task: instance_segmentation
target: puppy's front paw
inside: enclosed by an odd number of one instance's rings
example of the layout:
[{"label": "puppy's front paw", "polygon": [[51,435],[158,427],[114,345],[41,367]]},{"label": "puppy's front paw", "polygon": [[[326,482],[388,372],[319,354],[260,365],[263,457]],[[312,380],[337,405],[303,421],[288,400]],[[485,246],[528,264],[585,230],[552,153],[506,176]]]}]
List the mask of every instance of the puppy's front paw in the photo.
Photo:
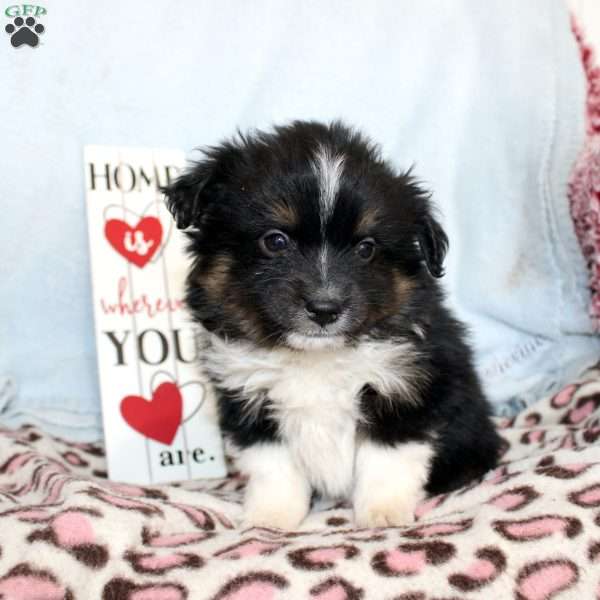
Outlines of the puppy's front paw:
[{"label": "puppy's front paw", "polygon": [[408,525],[413,522],[416,507],[425,495],[424,487],[427,480],[430,460],[433,452],[429,444],[410,442],[393,447],[379,445],[371,441],[365,441],[359,448],[356,464],[357,478],[353,500],[356,524],[362,527],[379,527]]},{"label": "puppy's front paw", "polygon": [[409,499],[401,496],[397,497],[379,498],[374,493],[372,498],[361,501],[355,503],[355,521],[357,526],[369,528],[380,527],[399,526],[408,525],[414,521],[414,512],[418,503],[418,499]]},{"label": "puppy's front paw", "polygon": [[246,449],[243,454],[240,463],[244,471],[250,475],[246,489],[242,522],[242,527],[264,527],[291,530],[297,528],[308,513],[310,505],[310,486],[295,465],[287,448],[280,445],[262,445]]}]

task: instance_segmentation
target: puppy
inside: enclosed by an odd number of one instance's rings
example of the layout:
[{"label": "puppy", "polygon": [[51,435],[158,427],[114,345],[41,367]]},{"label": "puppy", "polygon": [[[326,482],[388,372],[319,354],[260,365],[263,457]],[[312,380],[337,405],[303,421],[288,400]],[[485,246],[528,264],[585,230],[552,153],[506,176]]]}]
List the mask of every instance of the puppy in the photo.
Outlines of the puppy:
[{"label": "puppy", "polygon": [[439,283],[448,241],[433,212],[429,196],[408,172],[399,174],[381,158],[378,148],[361,134],[338,122],[330,124],[298,121],[271,131],[241,135],[205,151],[205,156],[165,190],[167,203],[179,228],[187,229],[193,261],[187,281],[187,304],[205,339],[202,365],[216,388],[222,429],[240,450],[240,468],[249,475],[245,499],[245,525],[294,529],[309,512],[312,493],[352,500],[357,526],[396,526],[411,522],[416,505],[427,495],[453,490],[482,475],[496,464],[500,440],[493,427],[462,326],[444,306]]}]

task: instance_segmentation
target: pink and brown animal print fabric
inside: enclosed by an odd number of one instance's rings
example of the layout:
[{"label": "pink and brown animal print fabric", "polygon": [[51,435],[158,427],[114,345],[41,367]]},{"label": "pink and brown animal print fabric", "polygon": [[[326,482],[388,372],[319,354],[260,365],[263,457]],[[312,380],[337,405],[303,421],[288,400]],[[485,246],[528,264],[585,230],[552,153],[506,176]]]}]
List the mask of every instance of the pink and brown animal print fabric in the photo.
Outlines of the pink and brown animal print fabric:
[{"label": "pink and brown animal print fabric", "polygon": [[488,477],[454,493],[431,498],[418,507],[415,524],[402,528],[358,529],[353,526],[351,510],[346,506],[317,505],[299,531],[287,532],[260,528],[238,529],[244,481],[235,475],[225,480],[197,481],[178,486],[141,487],[107,482],[102,449],[98,446],[66,443],[28,426],[16,431],[0,429],[0,599],[9,600],[101,599],[106,600],[268,600],[306,598],[325,600],[430,600],[515,598],[521,600],[600,599],[600,367],[511,421],[498,423],[506,444],[501,465]]},{"label": "pink and brown animal print fabric", "polygon": [[568,0],[573,5],[582,4],[573,8],[587,9],[587,20],[580,21],[576,10],[572,20],[572,28],[579,47],[582,64],[587,82],[587,88],[585,112],[586,132],[586,141],[571,174],[568,189],[571,215],[582,252],[586,260],[589,274],[589,285],[591,292],[590,315],[596,329],[600,332],[600,63],[598,59],[600,44],[600,28],[592,26],[592,19],[600,20],[600,10],[599,5],[588,0]]}]

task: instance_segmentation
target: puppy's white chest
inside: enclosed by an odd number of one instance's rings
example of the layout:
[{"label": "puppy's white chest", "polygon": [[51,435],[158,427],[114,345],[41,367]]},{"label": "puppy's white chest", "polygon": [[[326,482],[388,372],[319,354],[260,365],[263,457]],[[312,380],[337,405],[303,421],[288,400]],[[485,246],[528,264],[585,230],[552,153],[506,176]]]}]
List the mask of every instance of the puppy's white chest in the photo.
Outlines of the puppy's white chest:
[{"label": "puppy's white chest", "polygon": [[297,352],[285,349],[262,350],[245,343],[229,342],[212,337],[212,351],[206,357],[205,368],[221,386],[241,394],[245,401],[244,411],[250,422],[257,417],[259,410],[266,401],[272,417],[276,422],[282,442],[289,448],[294,461],[312,486],[329,496],[336,497],[346,495],[352,487],[356,447],[356,429],[360,416],[359,397],[362,387],[367,383],[384,395],[400,392],[408,399],[412,398],[416,389],[412,385],[416,371],[414,351],[410,343],[366,341],[354,347],[346,347],[332,351]]},{"label": "puppy's white chest", "polygon": [[272,388],[269,395],[283,441],[289,448],[296,463],[302,470],[313,487],[331,497],[345,496],[351,489],[354,469],[356,428],[358,417],[358,394],[360,387],[342,373],[303,369],[301,374],[292,372],[284,379]]}]

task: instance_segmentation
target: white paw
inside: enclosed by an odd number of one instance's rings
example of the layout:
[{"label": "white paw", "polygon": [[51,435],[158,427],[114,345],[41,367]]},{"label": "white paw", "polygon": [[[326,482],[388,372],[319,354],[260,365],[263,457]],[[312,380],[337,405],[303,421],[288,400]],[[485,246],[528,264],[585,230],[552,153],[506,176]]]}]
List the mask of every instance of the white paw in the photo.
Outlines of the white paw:
[{"label": "white paw", "polygon": [[364,501],[355,503],[355,521],[357,526],[369,528],[382,527],[399,526],[408,525],[414,521],[414,513],[418,503],[418,499],[408,499],[405,497],[378,498],[374,493],[374,497]]},{"label": "white paw", "polygon": [[243,451],[239,463],[243,471],[249,474],[249,480],[246,487],[242,523],[242,527],[264,527],[288,530],[296,529],[307,515],[310,507],[310,486],[293,462],[287,448],[280,445],[267,444],[252,447]]},{"label": "white paw", "polygon": [[360,447],[357,455],[356,468],[357,473],[353,501],[356,524],[361,527],[380,527],[408,525],[414,521],[414,514],[418,504],[425,496],[424,487],[427,479],[432,450],[428,444],[411,442],[394,447],[381,446],[366,440]]}]

